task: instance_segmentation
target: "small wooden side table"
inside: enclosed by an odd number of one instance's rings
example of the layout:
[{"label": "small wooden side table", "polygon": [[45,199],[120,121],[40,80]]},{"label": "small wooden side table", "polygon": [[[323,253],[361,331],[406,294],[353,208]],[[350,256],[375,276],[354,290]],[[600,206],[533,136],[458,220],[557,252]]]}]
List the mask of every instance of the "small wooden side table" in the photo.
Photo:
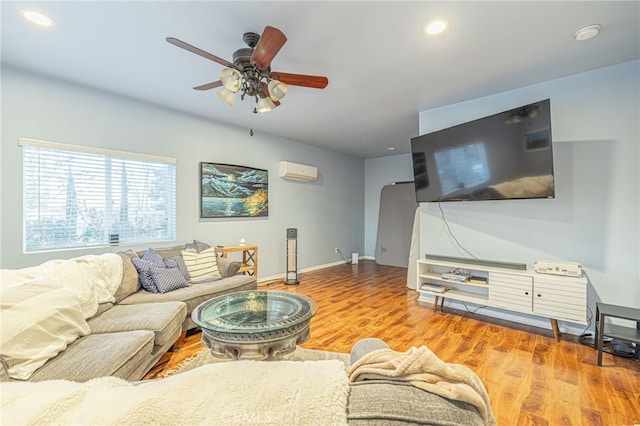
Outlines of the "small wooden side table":
[{"label": "small wooden side table", "polygon": [[219,253],[220,257],[228,258],[228,253],[238,252],[242,253],[242,265],[238,272],[244,273],[253,276],[257,279],[258,275],[258,247],[255,245],[231,245],[227,246],[216,246],[215,249],[217,253]]}]

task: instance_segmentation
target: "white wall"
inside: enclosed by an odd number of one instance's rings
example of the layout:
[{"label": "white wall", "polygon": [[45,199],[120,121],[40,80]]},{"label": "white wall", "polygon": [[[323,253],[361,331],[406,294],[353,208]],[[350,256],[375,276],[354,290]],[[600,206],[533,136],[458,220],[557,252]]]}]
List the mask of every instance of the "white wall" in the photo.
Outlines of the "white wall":
[{"label": "white wall", "polygon": [[[0,177],[2,184],[0,226],[0,268],[15,268],[33,265],[52,258],[67,258],[85,254],[103,252],[108,249],[70,251],[26,255],[22,253],[22,154],[17,142],[20,137],[152,154],[177,158],[177,242],[181,243],[196,238],[214,244],[235,244],[241,237],[259,246],[259,275],[263,277],[284,273],[286,228],[298,228],[298,265],[300,269],[326,264],[339,260],[334,252],[335,245],[345,253],[363,252],[364,163],[362,159],[259,133],[251,137],[246,129],[235,128],[152,105],[3,67],[2,72],[2,136],[0,154]],[[199,165],[201,161],[245,165],[269,170],[269,218],[199,220]],[[319,179],[309,183],[286,182],[278,177],[278,166],[281,159],[318,166]]]},{"label": "white wall", "polygon": [[[536,259],[545,258],[578,261],[584,266],[590,280],[589,307],[595,313],[596,301],[640,307],[640,179],[638,170],[640,163],[640,61],[627,63],[420,113],[420,135],[546,98],[551,99],[556,196],[554,200],[529,200],[454,202],[441,204],[448,223],[459,242],[478,258],[533,264]],[[444,228],[437,203],[422,203],[420,218],[420,256],[429,253],[462,257],[467,255],[458,250]],[[379,183],[372,180],[370,171],[385,171],[385,179],[404,175],[408,166],[396,156],[365,161],[366,215],[371,215],[377,206],[373,195]],[[365,247],[369,250],[371,239],[376,233],[374,220],[366,220]],[[548,322],[526,317],[508,318],[548,327]],[[487,314],[501,314],[482,311]]]},{"label": "white wall", "polygon": [[[380,197],[382,188],[387,185],[394,182],[413,181],[413,172],[411,154],[398,155],[379,158],[369,159],[365,161],[365,200],[364,223],[365,227],[364,244],[365,256],[371,257],[375,257],[376,243],[379,214]],[[405,142],[410,145],[410,140]]]}]

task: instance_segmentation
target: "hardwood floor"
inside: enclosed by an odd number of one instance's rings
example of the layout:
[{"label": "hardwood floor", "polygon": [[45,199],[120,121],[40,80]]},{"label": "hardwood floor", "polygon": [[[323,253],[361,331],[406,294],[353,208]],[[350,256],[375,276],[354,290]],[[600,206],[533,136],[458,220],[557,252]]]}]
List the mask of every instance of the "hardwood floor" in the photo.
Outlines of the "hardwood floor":
[{"label": "hardwood floor", "polygon": [[[302,347],[348,353],[355,342],[364,337],[377,337],[386,341],[394,350],[404,351],[413,346],[425,345],[444,361],[464,364],[476,372],[487,388],[498,425],[640,425],[640,361],[604,354],[602,368],[596,365],[596,350],[578,342],[574,336],[564,336],[560,342],[555,341],[551,331],[501,321],[468,313],[445,308],[445,312],[433,313],[431,305],[417,301],[418,293],[406,287],[406,269],[379,265],[372,261],[362,261],[357,265],[342,265],[300,274],[300,285],[288,286],[279,281],[260,283],[260,289],[294,292],[309,296],[318,303],[318,311],[311,323],[311,337]],[[145,378],[159,377],[202,348],[199,333],[186,338],[178,351],[166,354]]]}]

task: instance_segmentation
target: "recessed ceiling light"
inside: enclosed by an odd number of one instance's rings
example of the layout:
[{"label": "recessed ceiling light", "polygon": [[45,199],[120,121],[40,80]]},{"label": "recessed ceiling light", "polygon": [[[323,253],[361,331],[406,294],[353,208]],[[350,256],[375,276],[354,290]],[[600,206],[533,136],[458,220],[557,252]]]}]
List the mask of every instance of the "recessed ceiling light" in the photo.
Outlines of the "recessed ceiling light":
[{"label": "recessed ceiling light", "polygon": [[449,21],[442,19],[437,19],[425,25],[424,30],[425,34],[432,35],[440,34],[441,33],[448,29],[449,25]]},{"label": "recessed ceiling light", "polygon": [[386,148],[388,151],[393,151],[397,148],[390,146]]},{"label": "recessed ceiling light", "polygon": [[52,26],[54,22],[51,18],[44,14],[40,12],[28,9],[21,9],[21,13],[23,17],[31,22],[41,26]]},{"label": "recessed ceiling light", "polygon": [[599,33],[601,26],[596,24],[594,25],[590,25],[582,28],[576,31],[574,35],[577,41],[584,41],[596,37]]}]

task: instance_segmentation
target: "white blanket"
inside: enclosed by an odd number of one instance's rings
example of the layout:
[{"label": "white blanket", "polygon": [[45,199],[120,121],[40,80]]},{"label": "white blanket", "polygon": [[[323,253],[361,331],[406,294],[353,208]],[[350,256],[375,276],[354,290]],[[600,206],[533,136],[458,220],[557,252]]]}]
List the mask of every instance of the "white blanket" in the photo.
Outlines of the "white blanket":
[{"label": "white blanket", "polygon": [[244,361],[210,364],[166,378],[135,385],[110,376],[83,383],[64,381],[0,383],[2,422],[6,424],[115,425],[219,425],[223,424],[244,425],[249,424],[272,425],[346,425],[346,409],[349,386],[343,363],[336,360],[321,361]]},{"label": "white blanket", "polygon": [[476,407],[486,426],[495,426],[496,422],[492,412],[489,398],[486,390],[480,378],[469,368],[460,364],[446,363],[440,359],[424,345],[418,348],[414,347],[405,352],[397,352],[390,349],[383,349],[375,350],[366,354],[350,367],[349,376],[351,381],[361,381],[371,379],[378,379],[395,380],[409,382],[419,388],[446,398],[466,402]]},{"label": "white blanket", "polygon": [[98,311],[98,304],[108,302],[115,302],[113,295],[117,290],[122,280],[123,270],[123,264],[120,256],[112,252],[99,255],[89,255],[66,260],[53,260],[45,262],[37,266],[14,270],[0,269],[0,281],[3,288],[9,287],[38,278],[46,278],[60,283],[65,287],[73,291],[79,296],[81,308],[85,318],[91,318]]}]

